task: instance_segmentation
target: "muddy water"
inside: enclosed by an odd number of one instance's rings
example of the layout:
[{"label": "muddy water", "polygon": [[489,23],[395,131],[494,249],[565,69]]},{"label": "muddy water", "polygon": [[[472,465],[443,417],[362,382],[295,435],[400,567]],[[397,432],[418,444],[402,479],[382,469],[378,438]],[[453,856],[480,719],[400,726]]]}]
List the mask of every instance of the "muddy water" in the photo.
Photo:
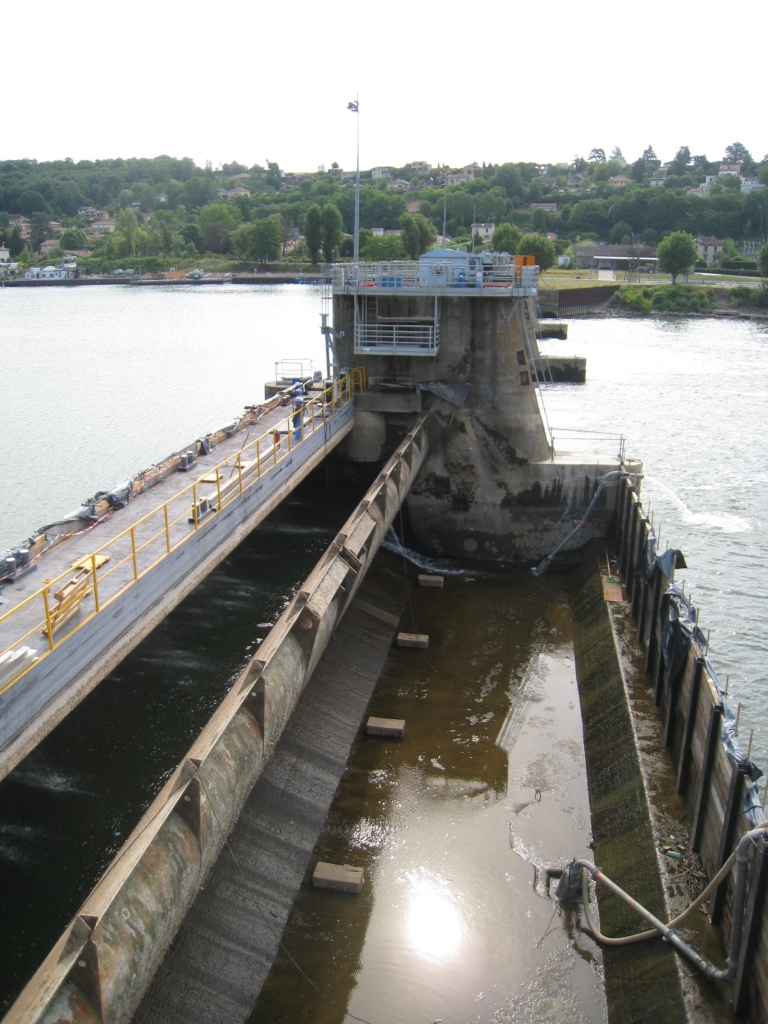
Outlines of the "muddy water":
[{"label": "muddy water", "polygon": [[312,889],[308,873],[283,937],[285,947],[324,996],[311,986],[282,951],[264,986],[250,1022],[340,1021],[357,1018],[377,1024],[447,1022],[604,1021],[600,955],[593,941],[580,930],[577,915],[547,898],[545,866],[589,853],[589,817],[579,709],[565,583],[556,578],[452,576],[443,590],[414,589],[401,628],[430,634],[428,652],[393,649],[370,704],[369,714],[406,719],[406,738],[400,741],[359,736],[309,868],[319,859],[364,866],[366,881],[361,896]]}]

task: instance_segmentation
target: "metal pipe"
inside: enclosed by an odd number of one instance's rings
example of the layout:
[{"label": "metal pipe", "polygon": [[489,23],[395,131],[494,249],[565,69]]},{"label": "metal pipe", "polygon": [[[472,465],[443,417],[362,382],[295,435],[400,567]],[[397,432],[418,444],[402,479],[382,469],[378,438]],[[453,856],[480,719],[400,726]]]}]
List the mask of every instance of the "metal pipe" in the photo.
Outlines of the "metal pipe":
[{"label": "metal pipe", "polygon": [[[741,945],[748,873],[750,847],[761,834],[765,840],[767,821],[763,821],[761,825],[745,833],[741,838],[736,849],[700,895],[680,916],[666,924],[662,922],[609,878],[591,862],[585,859],[576,859],[572,865],[582,868],[582,891],[588,926],[597,940],[607,945],[627,945],[653,937],[654,931],[647,931],[628,936],[612,938],[603,935],[593,920],[589,905],[588,876],[597,884],[601,883],[652,925],[653,929],[685,956],[711,981],[731,981],[736,973]],[[734,891],[731,934],[726,968],[718,968],[699,954],[676,933],[676,927],[720,885],[730,872],[735,861],[737,868],[737,876]]]},{"label": "metal pipe", "polygon": [[618,470],[610,472],[604,476],[583,517],[577,524],[573,531],[553,550],[551,554],[545,557],[539,565],[532,570],[532,574],[537,577],[545,575],[548,571],[555,557],[585,525],[597,501],[601,495],[608,481],[617,477],[621,477],[623,471]]}]

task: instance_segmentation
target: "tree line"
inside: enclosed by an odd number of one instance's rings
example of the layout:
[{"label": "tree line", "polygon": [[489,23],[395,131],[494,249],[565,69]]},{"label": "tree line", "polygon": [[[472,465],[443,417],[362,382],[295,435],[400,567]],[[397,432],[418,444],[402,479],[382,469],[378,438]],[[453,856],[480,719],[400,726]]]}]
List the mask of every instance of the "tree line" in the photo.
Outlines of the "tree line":
[{"label": "tree line", "polygon": [[[286,175],[274,161],[248,168],[234,162],[216,170],[196,166],[192,160],[161,156],[153,159],[37,162],[28,160],[0,162],[0,239],[15,257],[52,235],[51,221],[63,228],[62,248],[83,249],[89,246],[90,218],[77,212],[87,206],[107,211],[116,227],[97,244],[96,253],[109,260],[141,254],[176,258],[201,253],[223,253],[247,260],[275,260],[292,247],[295,260],[351,256],[355,197],[353,184],[324,169],[308,175]],[[447,232],[454,244],[472,244],[471,224],[482,221],[516,229],[506,236],[508,251],[520,251],[522,236],[556,234],[553,257],[584,237],[615,244],[636,236],[652,246],[674,232],[738,239],[763,237],[768,229],[768,207],[764,192],[741,193],[736,175],[715,181],[706,197],[685,191],[720,166],[682,146],[667,168],[662,187],[650,187],[651,176],[659,173],[660,162],[650,145],[636,161],[626,165],[619,150],[592,149],[588,159],[576,157],[568,167],[542,167],[526,162],[476,166],[472,179],[446,187],[435,172],[411,174],[408,168],[391,169],[409,180],[412,186],[405,195],[364,174],[360,196],[361,254],[364,259],[404,258],[432,244],[445,216]],[[768,183],[768,160],[757,161],[737,142],[724,152],[748,174]],[[31,220],[31,239],[27,244],[9,222],[10,213],[22,213]],[[621,171],[631,182],[619,188],[608,180]],[[397,235],[372,235],[373,228],[401,232]],[[573,191],[568,182],[579,174],[582,183]],[[556,208],[531,208],[531,203],[553,203]]]}]

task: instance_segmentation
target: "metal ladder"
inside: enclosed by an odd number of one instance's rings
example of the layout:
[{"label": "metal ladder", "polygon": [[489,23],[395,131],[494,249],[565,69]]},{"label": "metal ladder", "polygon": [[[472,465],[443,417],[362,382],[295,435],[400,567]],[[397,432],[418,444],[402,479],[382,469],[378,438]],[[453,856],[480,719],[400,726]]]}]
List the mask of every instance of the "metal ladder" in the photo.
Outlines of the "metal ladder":
[{"label": "metal ladder", "polygon": [[533,297],[527,297],[522,308],[522,319],[527,358],[535,384],[541,389],[554,384],[551,368],[549,361],[540,348],[538,331],[540,322],[538,304]]}]

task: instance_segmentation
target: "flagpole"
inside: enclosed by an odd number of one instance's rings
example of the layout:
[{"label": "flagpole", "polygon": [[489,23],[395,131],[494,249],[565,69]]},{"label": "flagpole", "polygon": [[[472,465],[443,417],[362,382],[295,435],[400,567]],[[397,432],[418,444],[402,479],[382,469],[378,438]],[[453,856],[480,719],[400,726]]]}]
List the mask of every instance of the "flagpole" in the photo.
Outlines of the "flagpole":
[{"label": "flagpole", "polygon": [[354,251],[354,264],[357,272],[359,264],[359,231],[360,209],[360,171],[359,148],[359,93],[356,93],[355,110],[356,116],[357,138],[356,184],[355,199]]}]

